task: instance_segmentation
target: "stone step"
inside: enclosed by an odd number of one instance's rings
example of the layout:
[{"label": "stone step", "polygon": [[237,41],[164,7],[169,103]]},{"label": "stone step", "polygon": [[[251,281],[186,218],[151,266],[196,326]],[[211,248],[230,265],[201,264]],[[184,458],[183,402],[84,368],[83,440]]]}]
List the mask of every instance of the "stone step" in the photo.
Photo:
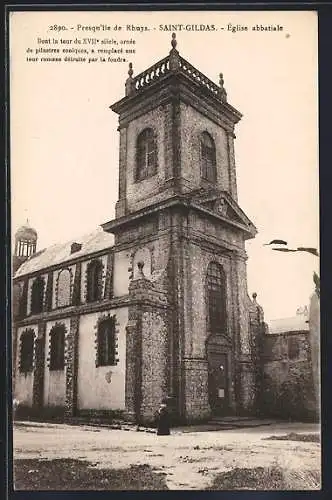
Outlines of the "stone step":
[{"label": "stone step", "polygon": [[237,421],[247,421],[255,419],[255,417],[249,416],[214,416],[209,420],[214,421],[232,422]]},{"label": "stone step", "polygon": [[208,421],[208,425],[214,425],[221,429],[233,429],[242,428],[257,427],[275,424],[278,422],[275,420],[262,419],[244,418],[239,417],[238,419],[235,418],[231,420],[227,418],[224,419],[220,417],[218,418],[214,418]]}]

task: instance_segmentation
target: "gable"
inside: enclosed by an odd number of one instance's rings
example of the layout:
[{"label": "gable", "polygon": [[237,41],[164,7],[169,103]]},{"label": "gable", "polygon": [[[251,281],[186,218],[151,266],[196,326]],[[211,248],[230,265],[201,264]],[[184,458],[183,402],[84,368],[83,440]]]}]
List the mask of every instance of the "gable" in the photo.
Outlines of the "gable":
[{"label": "gable", "polygon": [[200,207],[230,223],[234,223],[241,226],[253,236],[258,232],[253,224],[240,208],[233,198],[229,194],[228,192],[220,192],[213,188],[207,190],[203,189],[197,190],[191,198],[191,203],[198,208]]}]

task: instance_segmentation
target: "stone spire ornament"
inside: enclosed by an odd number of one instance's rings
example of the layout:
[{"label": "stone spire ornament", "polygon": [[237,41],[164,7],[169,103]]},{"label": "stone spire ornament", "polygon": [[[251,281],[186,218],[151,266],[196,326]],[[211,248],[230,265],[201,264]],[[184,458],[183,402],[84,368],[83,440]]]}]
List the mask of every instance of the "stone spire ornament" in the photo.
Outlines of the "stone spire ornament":
[{"label": "stone spire ornament", "polygon": [[144,264],[144,262],[143,261],[139,261],[137,264],[138,269],[137,278],[138,279],[144,279],[145,277],[143,270]]},{"label": "stone spire ornament", "polygon": [[180,59],[178,50],[176,48],[177,44],[176,35],[177,34],[173,33],[171,42],[172,48],[170,52],[169,63],[169,68],[171,71],[175,71],[179,69],[180,67]]},{"label": "stone spire ornament", "polygon": [[176,37],[176,33],[172,33],[172,37],[171,44],[173,49],[176,49],[177,43]]},{"label": "stone spire ornament", "polygon": [[257,294],[255,291],[252,295],[252,301],[254,306],[256,307],[257,321],[261,323],[264,322],[264,312],[262,307],[258,304],[257,299]]},{"label": "stone spire ornament", "polygon": [[227,93],[224,87],[224,82],[223,73],[220,73],[219,76],[220,93],[220,97],[223,102],[227,102]]},{"label": "stone spire ornament", "polygon": [[125,95],[127,96],[131,94],[135,91],[133,75],[133,67],[132,63],[129,63],[128,75],[129,75],[126,81],[125,86]]}]

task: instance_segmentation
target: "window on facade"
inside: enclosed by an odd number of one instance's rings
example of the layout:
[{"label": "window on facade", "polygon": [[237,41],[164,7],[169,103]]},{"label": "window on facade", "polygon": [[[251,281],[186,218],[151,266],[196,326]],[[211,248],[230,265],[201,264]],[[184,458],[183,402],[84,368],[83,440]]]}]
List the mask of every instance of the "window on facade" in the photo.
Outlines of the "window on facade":
[{"label": "window on facade", "polygon": [[92,302],[97,301],[101,299],[102,291],[102,263],[98,260],[94,260],[88,264],[87,271],[87,302]]},{"label": "window on facade", "polygon": [[44,290],[45,284],[44,279],[43,277],[39,277],[34,280],[34,281],[32,285],[31,298],[31,313],[33,314],[37,314],[43,311]]},{"label": "window on facade", "polygon": [[100,322],[98,326],[97,341],[97,365],[99,366],[116,365],[116,353],[115,330],[115,316],[107,319]]},{"label": "window on facade", "polygon": [[208,316],[210,333],[217,334],[225,333],[227,324],[226,321],[226,297],[225,293],[226,291],[224,271],[218,263],[213,262],[209,264],[207,275],[207,294]]},{"label": "window on facade", "polygon": [[216,171],[216,156],[215,145],[213,140],[210,135],[206,132],[204,132],[201,137],[201,172],[202,178],[212,182],[215,182],[217,178]]},{"label": "window on facade", "polygon": [[19,318],[23,318],[26,316],[27,312],[27,306],[28,286],[28,280],[26,280],[23,284],[21,293],[19,299],[18,312],[18,316]]},{"label": "window on facade", "polygon": [[20,339],[21,344],[20,355],[20,365],[19,363],[20,372],[24,373],[31,372],[33,368],[34,344],[34,330],[28,330],[23,332]]},{"label": "window on facade", "polygon": [[292,338],[292,337],[288,339],[288,355],[289,359],[296,359],[299,355],[300,351],[298,339],[296,338]]},{"label": "window on facade", "polygon": [[61,325],[52,328],[50,332],[50,370],[64,370],[65,352],[65,327]]},{"label": "window on facade", "polygon": [[147,128],[140,133],[137,139],[137,158],[136,177],[136,181],[140,181],[156,174],[157,170],[157,157],[156,142],[153,130],[151,128]]},{"label": "window on facade", "polygon": [[70,305],[71,301],[71,272],[67,269],[65,269],[60,272],[58,276],[57,297],[57,307],[64,307]]}]

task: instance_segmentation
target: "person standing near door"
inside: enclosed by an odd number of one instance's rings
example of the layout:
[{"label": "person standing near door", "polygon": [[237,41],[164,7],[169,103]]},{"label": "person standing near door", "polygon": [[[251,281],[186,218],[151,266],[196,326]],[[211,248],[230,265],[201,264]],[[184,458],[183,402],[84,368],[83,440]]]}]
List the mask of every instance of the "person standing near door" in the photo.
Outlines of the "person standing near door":
[{"label": "person standing near door", "polygon": [[157,435],[170,435],[170,413],[167,404],[167,402],[164,398],[157,412]]}]

